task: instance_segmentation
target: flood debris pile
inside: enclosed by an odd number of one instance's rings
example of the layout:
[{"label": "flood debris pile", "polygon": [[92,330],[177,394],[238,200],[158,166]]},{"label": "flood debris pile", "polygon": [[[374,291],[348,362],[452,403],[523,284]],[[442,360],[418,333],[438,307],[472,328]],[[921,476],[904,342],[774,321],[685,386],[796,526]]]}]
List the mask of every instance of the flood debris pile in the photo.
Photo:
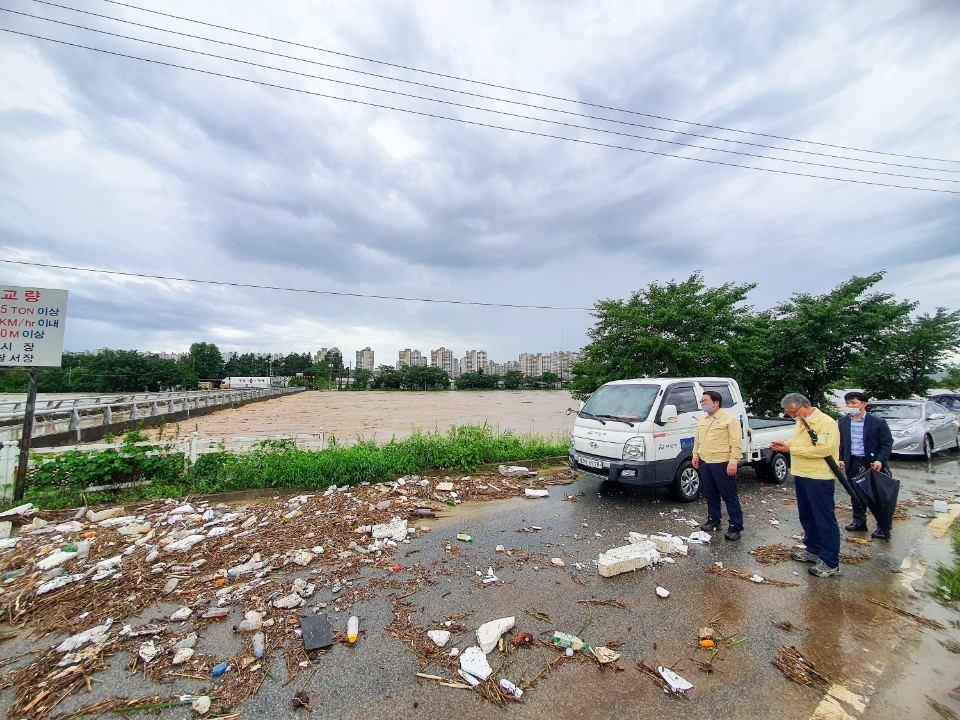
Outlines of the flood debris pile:
[{"label": "flood debris pile", "polygon": [[[415,524],[468,500],[524,496],[526,490],[569,482],[565,474],[542,478],[528,472],[521,477],[481,476],[456,480],[411,476],[373,485],[330,487],[325,492],[253,501],[224,503],[206,500],[162,500],[126,507],[45,513],[27,503],[4,514],[11,537],[0,539],[0,611],[7,626],[40,639],[52,633],[62,639],[1,679],[0,688],[16,688],[10,716],[47,717],[67,696],[91,687],[92,676],[108,667],[108,658],[123,650],[130,654],[130,671],[160,682],[182,677],[214,683],[216,692],[177,697],[115,698],[99,703],[107,710],[168,703],[193,705],[195,712],[225,713],[260,689],[269,659],[283,652],[289,668],[309,667],[311,660],[304,648],[304,621],[330,606],[337,612],[382,593],[390,584],[396,550],[430,528]],[[203,651],[204,630],[212,623],[228,622],[243,639],[244,651],[227,660]],[[153,612],[163,602],[175,608],[161,618],[139,619],[146,611]],[[412,571],[407,584],[430,582],[428,568]],[[347,633],[337,631],[329,639],[333,642],[349,642]]]},{"label": "flood debris pile", "polygon": [[676,561],[671,556],[688,556],[690,544],[710,543],[711,535],[702,531],[697,531],[688,536],[676,536],[663,532],[650,535],[632,532],[627,537],[629,544],[611,549],[599,555],[597,565],[599,574],[604,577],[610,577],[663,563],[672,564]]},{"label": "flood debris pile", "polygon": [[805,685],[820,690],[825,690],[832,685],[831,681],[817,670],[812,663],[805,659],[794,646],[781,646],[775,660],[771,662],[789,679],[799,684]]}]

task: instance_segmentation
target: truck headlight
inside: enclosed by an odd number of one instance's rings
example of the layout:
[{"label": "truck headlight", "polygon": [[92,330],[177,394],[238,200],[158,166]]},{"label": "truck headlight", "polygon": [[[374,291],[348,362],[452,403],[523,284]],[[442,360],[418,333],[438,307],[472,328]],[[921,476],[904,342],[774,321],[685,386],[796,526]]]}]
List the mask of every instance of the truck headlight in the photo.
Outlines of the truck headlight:
[{"label": "truck headlight", "polygon": [[645,445],[643,437],[634,437],[627,440],[624,446],[622,457],[626,460],[643,460],[645,453]]},{"label": "truck headlight", "polygon": [[569,449],[571,450],[575,449],[575,440],[573,432],[571,432],[569,438]]}]

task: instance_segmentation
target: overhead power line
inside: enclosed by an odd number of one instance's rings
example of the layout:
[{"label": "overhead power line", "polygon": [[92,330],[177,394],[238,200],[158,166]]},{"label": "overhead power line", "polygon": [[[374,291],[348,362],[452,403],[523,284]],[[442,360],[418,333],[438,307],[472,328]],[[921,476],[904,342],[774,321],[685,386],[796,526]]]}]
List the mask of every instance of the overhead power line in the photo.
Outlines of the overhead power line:
[{"label": "overhead power line", "polygon": [[599,147],[603,147],[702,163],[725,166],[777,174],[829,180],[856,184],[960,195],[960,191],[912,186],[836,177],[769,168],[758,167],[704,158],[699,158],[563,136],[453,117],[339,96],[248,78],[137,56],[0,27],[0,31],[109,55],[155,64],[292,92],[427,117],[533,136],[560,140]]},{"label": "overhead power line", "polygon": [[583,311],[592,312],[595,308],[568,306],[534,305],[444,299],[409,297],[311,289],[222,281],[109,270],[56,264],[0,259],[2,263],[26,266],[75,271],[147,279],[156,279],[219,286],[267,290],[302,293],[319,295],[440,304],[444,304],[498,308],[527,309],[565,311]]},{"label": "overhead power line", "polygon": [[288,69],[140,38],[8,9],[0,6],[0,11],[109,36],[178,51],[251,66],[269,70],[347,86],[466,109],[605,134],[727,154],[778,162],[790,163],[829,169],[928,181],[960,184],[960,180],[906,174],[852,167],[788,158],[782,158],[652,137],[554,120],[419,95],[341,80]]},{"label": "overhead power line", "polygon": [[538,97],[666,121],[723,131],[852,151],[918,160],[955,163],[960,164],[960,160],[944,159],[866,149],[843,145],[801,139],[696,122],[652,114],[527,90],[403,65],[287,40],[267,35],[202,21],[146,8],[116,0],[102,0],[107,3],[157,15],[284,44],[385,66],[497,89],[522,93]]},{"label": "overhead power line", "polygon": [[[960,170],[934,168],[844,155],[792,148],[689,132],[583,113],[514,100],[504,97],[493,96],[381,74],[253,47],[138,22],[68,6],[46,0],[32,0],[36,3],[133,26],[271,56],[408,85],[500,102],[576,117],[678,135],[785,152],[894,167],[960,174]],[[96,29],[8,9],[7,11],[37,19],[129,39],[137,39]],[[162,46],[171,47],[160,43],[154,43]]]}]

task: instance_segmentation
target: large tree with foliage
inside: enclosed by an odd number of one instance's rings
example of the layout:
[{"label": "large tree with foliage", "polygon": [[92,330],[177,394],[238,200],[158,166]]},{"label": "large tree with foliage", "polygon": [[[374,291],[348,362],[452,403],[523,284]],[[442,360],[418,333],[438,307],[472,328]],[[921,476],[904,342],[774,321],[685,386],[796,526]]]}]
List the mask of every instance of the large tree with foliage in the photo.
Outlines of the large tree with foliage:
[{"label": "large tree with foliage", "polygon": [[186,356],[196,376],[202,379],[218,379],[223,377],[224,362],[219,348],[214,343],[198,342],[192,344]]},{"label": "large tree with foliage", "polygon": [[768,411],[779,412],[779,401],[786,392],[801,392],[816,405],[825,404],[828,391],[847,382],[858,359],[871,348],[871,343],[890,329],[902,327],[914,306],[910,301],[896,301],[891,294],[870,291],[883,277],[882,271],[866,276],[856,276],[840,284],[828,293],[817,295],[798,293],[763,316],[765,327],[764,340],[766,360],[763,365],[740,377],[754,412]]},{"label": "large tree with foliage", "polygon": [[862,388],[875,398],[905,398],[914,394],[923,395],[934,384],[933,375],[945,369],[951,350],[955,351],[960,343],[960,312],[938,308],[933,315],[927,313],[913,318],[905,318],[902,322],[887,328],[866,339],[864,350],[855,357],[850,377],[851,385]]},{"label": "large tree with foliage", "polygon": [[484,373],[482,369],[478,369],[477,371],[464,373],[457,377],[454,381],[454,385],[457,390],[484,390],[497,389],[499,385],[500,377],[496,375],[488,374]]},{"label": "large tree with foliage", "polygon": [[588,333],[592,342],[583,349],[579,361],[572,367],[573,377],[570,383],[574,396],[582,399],[601,385],[612,380],[648,376],[741,376],[753,373],[754,367],[762,365],[763,346],[755,341],[762,329],[744,301],[754,284],[740,285],[729,283],[713,288],[706,286],[698,272],[682,282],[671,281],[662,285],[654,283],[644,289],[633,292],[628,300],[604,300],[597,302],[593,315],[598,320]]},{"label": "large tree with foliage", "polygon": [[400,368],[401,385],[404,389],[413,390],[449,390],[450,382],[449,375],[440,367],[405,365]]}]

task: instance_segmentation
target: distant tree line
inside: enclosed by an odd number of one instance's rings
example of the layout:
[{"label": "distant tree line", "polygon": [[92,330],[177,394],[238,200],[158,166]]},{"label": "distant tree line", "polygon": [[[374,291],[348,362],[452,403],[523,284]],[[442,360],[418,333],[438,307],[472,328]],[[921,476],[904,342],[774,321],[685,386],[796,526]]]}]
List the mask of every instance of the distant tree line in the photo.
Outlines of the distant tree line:
[{"label": "distant tree line", "polygon": [[[527,377],[517,371],[508,372],[503,377],[479,372],[465,374],[453,380],[440,367],[402,366],[399,370],[384,364],[374,371],[346,368],[340,354],[331,354],[315,363],[310,352],[267,356],[248,353],[232,356],[225,363],[218,347],[214,343],[200,342],[191,345],[189,351],[177,361],[131,350],[104,350],[96,354],[64,353],[61,368],[41,369],[38,374],[38,391],[49,393],[103,393],[198,389],[200,380],[218,380],[226,377],[249,376],[282,376],[290,378],[290,384],[321,390],[448,390],[452,386],[456,389],[551,389],[559,386],[559,377],[552,373],[544,373],[542,377]],[[0,373],[0,392],[13,393],[26,392],[29,372],[22,368],[1,368]]]},{"label": "distant tree line", "polygon": [[924,394],[933,384],[934,374],[947,370],[946,386],[960,385],[960,368],[948,365],[960,345],[960,311],[937,308],[933,313],[915,314],[916,304],[872,289],[884,276],[883,272],[854,277],[822,295],[798,293],[767,311],[758,312],[744,302],[755,284],[706,286],[698,273],[681,282],[654,283],[633,293],[628,300],[600,300],[594,307],[595,324],[587,334],[591,339],[572,368],[573,378],[569,386],[580,400],[610,380],[651,376],[729,376],[738,379],[752,412],[780,412],[779,401],[786,392],[801,392],[819,405],[833,388],[861,388],[875,398],[900,398]]}]

